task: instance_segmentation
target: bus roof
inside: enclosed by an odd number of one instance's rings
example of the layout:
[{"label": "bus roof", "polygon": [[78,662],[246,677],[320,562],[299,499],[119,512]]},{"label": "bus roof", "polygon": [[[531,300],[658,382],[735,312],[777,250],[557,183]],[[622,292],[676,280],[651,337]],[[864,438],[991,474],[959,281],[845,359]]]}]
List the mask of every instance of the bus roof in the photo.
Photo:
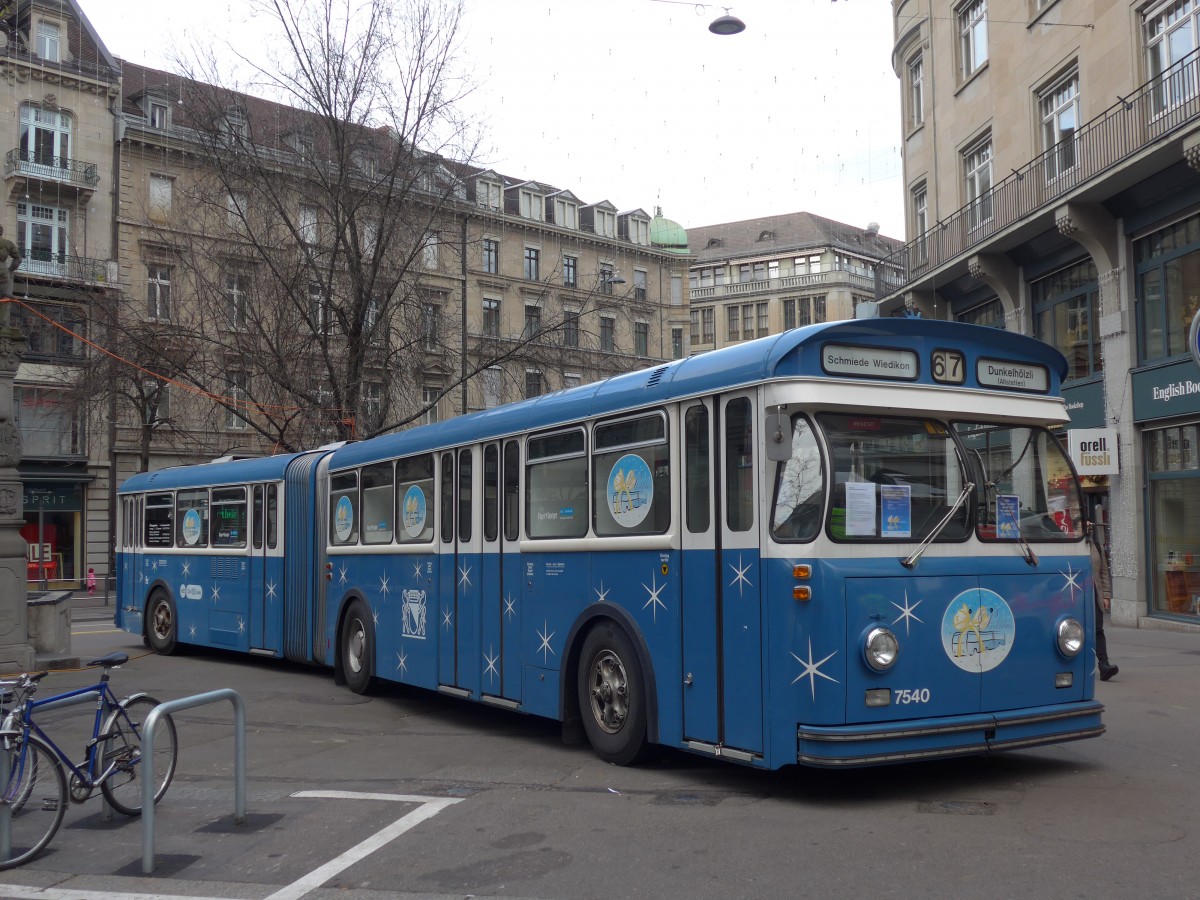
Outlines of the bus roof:
[{"label": "bus roof", "polygon": [[[830,342],[872,347],[891,347],[917,351],[919,359],[928,359],[931,349],[956,348],[967,354],[966,388],[980,388],[975,379],[974,358],[984,356],[1045,366],[1049,374],[1048,394],[1056,396],[1067,371],[1067,360],[1058,350],[1036,339],[988,327],[918,318],[876,318],[816,324],[576,387],[348,445],[336,450],[330,461],[331,470],[543,428],[688,397],[714,393],[777,378],[794,377],[847,378],[826,374],[821,365],[821,347]],[[915,382],[935,384],[923,366]]]},{"label": "bus roof", "polygon": [[276,481],[281,481],[289,464],[305,453],[292,453],[271,456],[214,462],[196,465],[171,467],[133,475],[121,485],[120,491],[168,490],[191,487]]}]

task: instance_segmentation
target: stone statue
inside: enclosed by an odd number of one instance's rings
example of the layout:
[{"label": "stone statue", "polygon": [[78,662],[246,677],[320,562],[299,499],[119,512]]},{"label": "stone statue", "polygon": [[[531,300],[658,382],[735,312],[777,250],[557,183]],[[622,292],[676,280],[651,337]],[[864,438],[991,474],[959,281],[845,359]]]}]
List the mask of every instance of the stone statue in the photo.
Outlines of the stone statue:
[{"label": "stone statue", "polygon": [[[4,267],[0,275],[3,279],[1,297],[12,299],[14,290],[13,274],[21,264],[22,258],[20,251],[16,244],[3,236],[3,227],[0,225],[0,266]],[[0,327],[8,328],[10,324],[10,303],[1,303],[0,308]]]}]

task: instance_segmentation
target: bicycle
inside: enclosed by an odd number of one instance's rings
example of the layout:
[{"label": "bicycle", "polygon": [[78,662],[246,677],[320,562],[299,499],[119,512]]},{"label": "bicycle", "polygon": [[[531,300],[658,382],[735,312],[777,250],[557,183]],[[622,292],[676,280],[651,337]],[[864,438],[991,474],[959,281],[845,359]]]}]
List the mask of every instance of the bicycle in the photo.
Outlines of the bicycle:
[{"label": "bicycle", "polygon": [[[0,871],[16,867],[33,858],[50,843],[62,822],[69,801],[83,804],[98,786],[110,807],[130,817],[142,813],[142,784],[138,776],[141,754],[143,723],[158,701],[141,692],[118,701],[109,684],[110,670],[129,661],[126,653],[112,653],[88,663],[88,667],[103,667],[98,683],[39,700],[31,699],[46,672],[21,674],[15,681],[0,681],[3,723],[0,727]],[[93,700],[97,699],[91,739],[86,743],[84,760],[75,765],[34,720],[34,712]],[[176,727],[168,714],[160,717],[153,738],[155,784],[154,803],[161,799],[172,781],[177,761]],[[5,711],[3,703],[11,701],[13,705]]]}]

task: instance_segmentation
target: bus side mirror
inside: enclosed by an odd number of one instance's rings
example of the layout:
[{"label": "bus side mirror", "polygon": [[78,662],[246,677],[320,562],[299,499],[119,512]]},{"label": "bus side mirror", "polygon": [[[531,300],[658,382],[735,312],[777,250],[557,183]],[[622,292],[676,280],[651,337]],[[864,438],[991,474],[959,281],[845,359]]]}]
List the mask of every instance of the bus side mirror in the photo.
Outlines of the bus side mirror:
[{"label": "bus side mirror", "polygon": [[768,460],[782,462],[790,459],[792,446],[791,435],[791,421],[787,415],[777,414],[766,415],[764,432],[766,443],[766,455]]}]

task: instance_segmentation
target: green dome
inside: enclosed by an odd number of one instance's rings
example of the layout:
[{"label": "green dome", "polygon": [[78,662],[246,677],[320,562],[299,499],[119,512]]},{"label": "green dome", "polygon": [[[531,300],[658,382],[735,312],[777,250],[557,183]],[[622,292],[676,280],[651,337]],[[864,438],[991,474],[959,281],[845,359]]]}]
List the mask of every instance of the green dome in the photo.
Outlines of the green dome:
[{"label": "green dome", "polygon": [[685,255],[689,254],[687,232],[681,225],[674,221],[663,217],[661,207],[656,207],[656,213],[650,225],[650,241],[652,245],[669,252]]}]

